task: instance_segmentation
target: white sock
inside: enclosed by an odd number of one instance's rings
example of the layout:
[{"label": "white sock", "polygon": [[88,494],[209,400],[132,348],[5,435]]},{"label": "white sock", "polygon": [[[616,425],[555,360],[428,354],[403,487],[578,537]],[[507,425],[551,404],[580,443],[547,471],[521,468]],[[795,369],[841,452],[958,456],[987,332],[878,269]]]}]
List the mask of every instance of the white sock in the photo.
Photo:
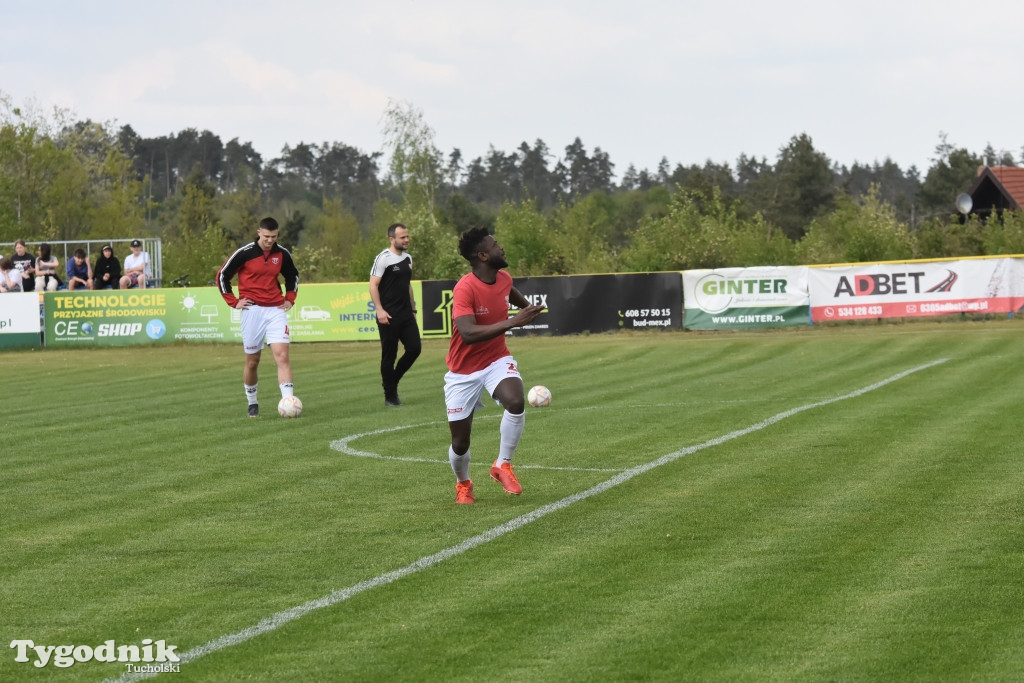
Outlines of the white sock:
[{"label": "white sock", "polygon": [[257,389],[258,385],[244,385],[247,398],[249,405],[257,404]]},{"label": "white sock", "polygon": [[500,424],[500,443],[498,459],[495,464],[500,467],[503,463],[511,461],[522,435],[525,423],[525,410],[522,414],[514,415],[505,409]]},{"label": "white sock", "polygon": [[449,446],[449,461],[453,471],[458,481],[462,482],[470,479],[469,473],[470,455],[469,449],[464,454],[460,455],[456,454],[453,448]]},{"label": "white sock", "polygon": [[279,385],[282,397],[283,398],[295,395],[294,394],[294,386],[292,382],[286,382]]}]

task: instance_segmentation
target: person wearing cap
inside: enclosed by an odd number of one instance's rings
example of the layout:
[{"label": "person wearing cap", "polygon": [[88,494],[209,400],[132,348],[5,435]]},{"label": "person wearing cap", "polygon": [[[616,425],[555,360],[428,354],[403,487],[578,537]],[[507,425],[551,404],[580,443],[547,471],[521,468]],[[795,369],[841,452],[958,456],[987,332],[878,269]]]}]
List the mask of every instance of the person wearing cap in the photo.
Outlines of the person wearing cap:
[{"label": "person wearing cap", "polygon": [[118,289],[120,281],[122,277],[122,270],[120,261],[113,253],[112,245],[104,245],[101,251],[101,255],[97,259],[93,269],[95,286],[94,289]]},{"label": "person wearing cap", "polygon": [[142,289],[146,288],[148,280],[152,277],[151,273],[149,255],[142,250],[142,243],[136,239],[131,242],[131,254],[124,259],[124,275],[120,280],[120,289],[128,289],[136,287]]}]

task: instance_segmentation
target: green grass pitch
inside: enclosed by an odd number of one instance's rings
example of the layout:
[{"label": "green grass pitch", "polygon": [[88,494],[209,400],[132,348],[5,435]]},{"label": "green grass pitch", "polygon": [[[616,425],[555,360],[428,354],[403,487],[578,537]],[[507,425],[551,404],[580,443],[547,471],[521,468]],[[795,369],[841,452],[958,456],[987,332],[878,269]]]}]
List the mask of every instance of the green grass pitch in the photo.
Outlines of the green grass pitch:
[{"label": "green grass pitch", "polygon": [[[531,409],[515,461],[525,495],[508,497],[486,472],[497,450],[499,408],[490,401],[476,416],[472,449],[477,505],[455,506],[442,389],[446,343],[431,340],[401,387],[403,407],[384,409],[376,343],[298,344],[291,348],[296,390],[306,409],[296,421],[278,418],[276,375],[269,352],[261,365],[261,419],[248,420],[241,380],[243,350],[233,345],[3,352],[0,367],[6,397],[0,416],[4,437],[0,491],[0,680],[100,681],[125,675],[125,664],[90,661],[63,668],[15,662],[14,639],[41,645],[135,644],[160,638],[193,656],[169,680],[519,681],[1024,680],[1024,441],[1020,425],[1024,379],[1024,327],[1016,320],[868,325],[740,333],[645,333],[509,340],[527,386],[544,383],[554,394],[550,408]],[[263,622],[259,636],[238,636]]]}]

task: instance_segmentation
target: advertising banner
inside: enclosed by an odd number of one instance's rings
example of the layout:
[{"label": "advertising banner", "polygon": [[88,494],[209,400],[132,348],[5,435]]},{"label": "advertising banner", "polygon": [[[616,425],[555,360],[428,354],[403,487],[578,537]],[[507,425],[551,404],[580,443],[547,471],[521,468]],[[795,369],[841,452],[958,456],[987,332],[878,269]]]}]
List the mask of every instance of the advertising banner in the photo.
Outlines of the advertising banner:
[{"label": "advertising banner", "polygon": [[46,346],[50,348],[68,346],[91,345],[124,345],[143,342],[168,341],[166,320],[173,290],[147,289],[139,290],[63,291],[44,293],[45,318],[44,322]]},{"label": "advertising banner", "polygon": [[31,292],[26,293],[8,293],[0,294],[0,348],[24,348],[41,346],[40,329],[40,300],[38,294]]},{"label": "advertising banner", "polygon": [[[216,287],[174,289],[114,290],[45,293],[45,322],[46,346],[97,345],[126,345],[183,342],[241,342],[241,311],[228,307]],[[292,342],[323,341],[378,340],[376,316],[366,283],[301,285],[295,305],[288,314]],[[419,283],[413,282],[414,295],[420,299]],[[39,312],[36,305],[37,326]]]},{"label": "advertising banner", "polygon": [[[561,335],[602,332],[621,329],[682,329],[682,285],[680,272],[659,273],[536,277],[515,278],[514,285],[530,302],[545,306],[545,311],[530,325],[510,331],[509,336],[536,334]],[[447,338],[452,334],[451,307],[454,281],[423,281],[422,331],[424,337]]]},{"label": "advertising banner", "polygon": [[[295,307],[288,312],[293,341],[343,341],[370,340],[379,342],[375,307],[370,297],[368,282],[357,283],[301,285]],[[418,282],[412,282],[414,295],[419,302],[421,296]]]},{"label": "advertising banner", "polygon": [[808,278],[807,267],[750,267],[691,270],[683,271],[684,327],[695,330],[741,329],[803,325],[810,325]]},{"label": "advertising banner", "polygon": [[961,313],[1007,313],[1020,311],[1024,305],[1024,262],[1018,259],[992,258],[936,262],[840,266],[809,269],[811,312],[814,322],[855,319],[934,316]]}]

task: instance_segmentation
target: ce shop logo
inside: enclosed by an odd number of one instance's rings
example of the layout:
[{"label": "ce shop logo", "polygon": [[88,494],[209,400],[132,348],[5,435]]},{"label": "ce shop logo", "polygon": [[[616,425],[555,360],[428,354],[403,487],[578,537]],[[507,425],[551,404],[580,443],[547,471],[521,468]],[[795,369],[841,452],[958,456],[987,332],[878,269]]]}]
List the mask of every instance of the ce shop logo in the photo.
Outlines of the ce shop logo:
[{"label": "ce shop logo", "polygon": [[735,278],[729,278],[717,273],[711,273],[698,280],[695,289],[695,297],[698,307],[702,310],[709,313],[719,313],[730,307],[737,296],[744,296],[753,297],[759,295],[786,294],[787,280],[775,278],[753,278],[749,279]]},{"label": "ce shop logo", "polygon": [[[67,321],[58,321],[54,327],[55,336],[65,338],[117,338],[134,337],[143,331],[144,325],[138,322],[127,323],[100,323],[94,326],[91,322]],[[161,319],[152,319],[145,324],[145,333],[150,339],[157,340],[163,337],[166,332],[166,325]]]},{"label": "ce shop logo", "polygon": [[54,332],[57,337],[66,338],[93,338],[94,334],[94,327],[92,323],[87,321],[84,322],[75,320],[71,321],[65,321],[61,320],[56,322],[54,326]]}]

